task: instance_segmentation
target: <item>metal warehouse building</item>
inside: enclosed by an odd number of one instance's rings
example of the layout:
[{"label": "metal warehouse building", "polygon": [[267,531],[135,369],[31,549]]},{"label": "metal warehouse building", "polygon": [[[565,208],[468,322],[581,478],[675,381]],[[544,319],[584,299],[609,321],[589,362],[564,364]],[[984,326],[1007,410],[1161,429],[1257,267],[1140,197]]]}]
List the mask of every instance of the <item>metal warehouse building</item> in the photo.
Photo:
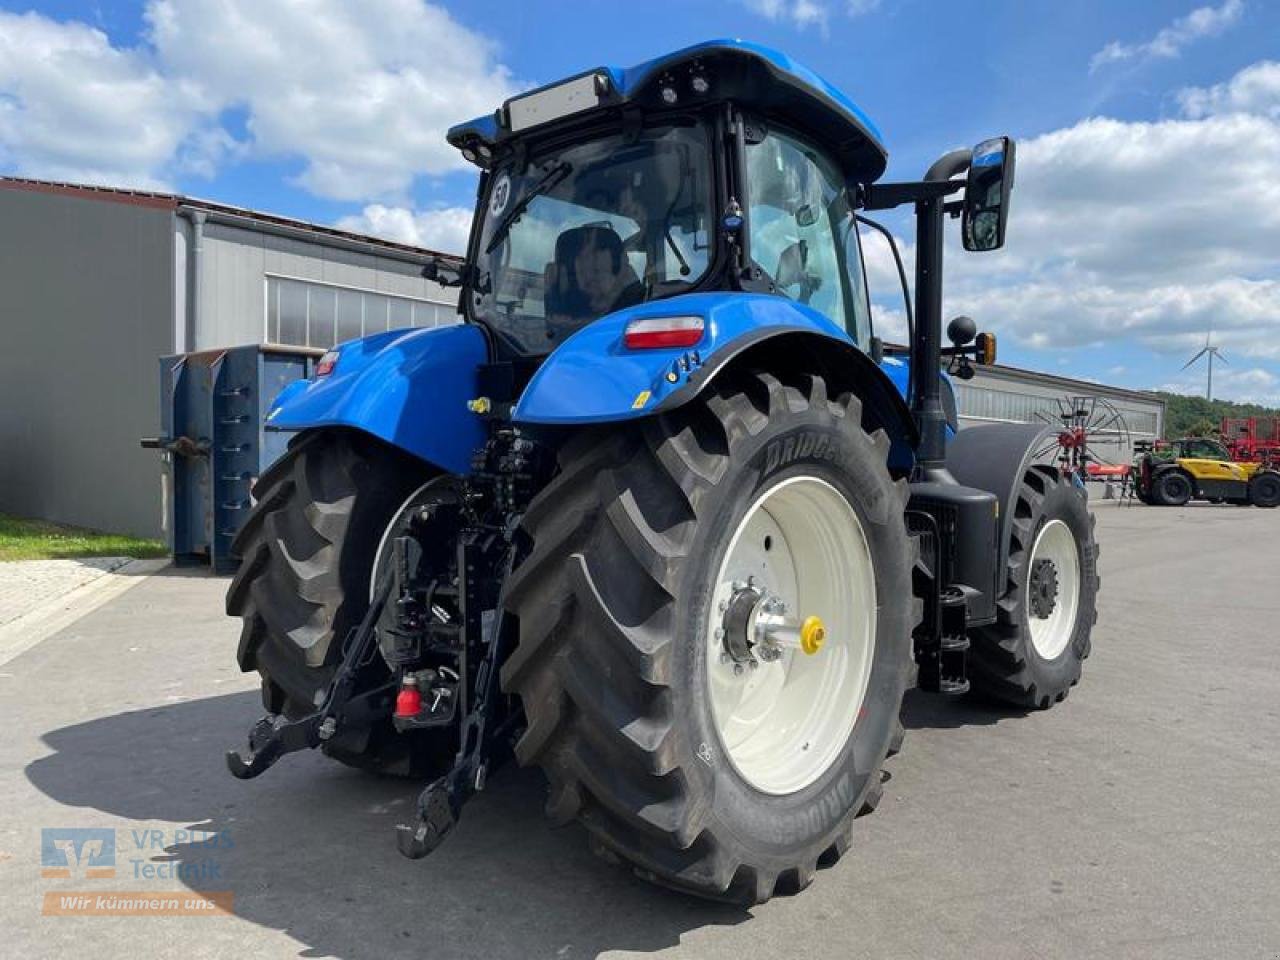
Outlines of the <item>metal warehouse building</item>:
[{"label": "metal warehouse building", "polygon": [[[0,177],[0,511],[107,530],[156,537],[162,530],[161,462],[155,451],[140,449],[139,438],[157,435],[161,426],[158,358],[171,354],[263,343],[320,348],[381,329],[454,323],[456,296],[421,276],[431,251],[215,203],[168,195]],[[1122,410],[1135,439],[1156,437],[1163,427],[1163,403],[1151,395],[1006,367],[979,368],[974,380],[956,383],[962,426],[991,421],[1057,421],[1058,398],[1076,395],[1104,396]],[[1127,451],[1114,450],[1110,459],[1126,459]]]},{"label": "metal warehouse building", "polygon": [[453,323],[456,297],[421,276],[429,251],[245,210],[178,196],[0,178],[0,511],[151,537],[161,533],[160,460],[155,452],[139,448],[139,438],[157,434],[160,424],[158,358],[168,354],[264,342],[317,347],[392,327]]}]

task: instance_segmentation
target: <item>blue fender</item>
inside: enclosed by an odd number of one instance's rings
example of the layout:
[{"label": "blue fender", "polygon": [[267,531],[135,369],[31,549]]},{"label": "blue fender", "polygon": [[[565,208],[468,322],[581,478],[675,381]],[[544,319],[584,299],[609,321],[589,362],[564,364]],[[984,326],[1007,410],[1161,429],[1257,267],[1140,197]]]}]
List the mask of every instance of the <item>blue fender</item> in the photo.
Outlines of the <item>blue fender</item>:
[{"label": "blue fender", "polygon": [[465,402],[477,396],[477,370],[489,357],[484,333],[476,326],[459,325],[451,327],[389,331],[340,345],[334,372],[324,377],[291,383],[276,399],[266,418],[268,429],[296,430],[328,426],[342,426],[362,430],[454,474],[469,473],[472,452],[486,441],[485,421],[467,410]]},{"label": "blue fender", "polygon": [[[816,310],[782,297],[763,294],[713,292],[678,296],[628,308],[601,318],[568,338],[541,366],[520,397],[512,418],[518,423],[564,425],[632,420],[671,409],[692,398],[709,376],[745,347],[777,334],[802,333],[823,337],[856,351],[857,347],[846,332]],[[626,325],[641,318],[699,315],[705,323],[702,341],[690,347],[631,350],[623,345]]]}]

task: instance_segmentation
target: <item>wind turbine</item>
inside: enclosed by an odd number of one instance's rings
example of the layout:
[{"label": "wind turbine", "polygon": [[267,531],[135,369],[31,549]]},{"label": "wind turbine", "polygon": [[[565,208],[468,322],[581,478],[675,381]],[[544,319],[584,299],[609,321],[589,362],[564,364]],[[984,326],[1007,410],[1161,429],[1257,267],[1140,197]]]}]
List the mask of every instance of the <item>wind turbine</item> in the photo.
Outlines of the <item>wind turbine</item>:
[{"label": "wind turbine", "polygon": [[1205,346],[1192,357],[1182,368],[1184,370],[1191,366],[1203,356],[1208,356],[1206,399],[1212,402],[1212,387],[1214,358],[1217,357],[1222,363],[1227,363],[1217,347],[1211,344],[1211,330],[1206,335]]}]

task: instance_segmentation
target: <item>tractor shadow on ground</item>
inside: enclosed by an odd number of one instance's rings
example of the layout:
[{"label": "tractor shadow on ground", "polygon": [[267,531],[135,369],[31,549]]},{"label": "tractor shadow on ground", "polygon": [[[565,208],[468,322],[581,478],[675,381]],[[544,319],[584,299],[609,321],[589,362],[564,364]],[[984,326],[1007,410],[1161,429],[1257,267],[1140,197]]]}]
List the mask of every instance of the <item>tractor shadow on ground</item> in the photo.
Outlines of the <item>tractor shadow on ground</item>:
[{"label": "tractor shadow on ground", "polygon": [[[410,862],[396,852],[394,826],[410,812],[421,784],[351,771],[314,752],[288,756],[257,780],[238,782],[224,768],[223,751],[240,745],[249,725],[261,712],[258,694],[245,692],[120,714],[48,732],[42,740],[53,752],[25,768],[30,783],[61,804],[98,810],[119,818],[117,859],[123,876],[134,877],[133,858],[162,864],[178,878],[153,881],[156,889],[232,890],[237,917],[285,933],[300,943],[300,956],[385,959],[392,956],[459,958],[594,957],[608,950],[653,951],[674,946],[690,931],[709,926],[738,924],[751,916],[746,910],[692,899],[655,888],[590,854],[581,828],[550,829],[542,814],[545,790],[540,774],[507,766],[491,779],[488,789],[468,805],[453,836],[427,860]],[[136,851],[132,831],[146,827],[165,829],[169,847]],[[219,833],[218,845],[173,842],[172,831],[183,827]]]},{"label": "tractor shadow on ground", "polygon": [[1015,707],[972,693],[962,696],[947,696],[922,692],[917,689],[910,689],[905,695],[900,717],[903,725],[907,730],[928,729],[951,729],[969,726],[984,726],[1027,716],[1032,711]]}]

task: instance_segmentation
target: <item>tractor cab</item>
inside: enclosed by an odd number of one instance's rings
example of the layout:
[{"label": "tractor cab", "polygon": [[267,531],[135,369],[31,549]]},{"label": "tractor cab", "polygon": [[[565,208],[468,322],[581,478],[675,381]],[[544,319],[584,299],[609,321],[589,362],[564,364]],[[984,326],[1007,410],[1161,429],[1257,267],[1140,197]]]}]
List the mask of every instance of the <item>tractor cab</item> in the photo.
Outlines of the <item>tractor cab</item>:
[{"label": "tractor cab", "polygon": [[542,358],[592,321],[619,310],[701,291],[745,291],[778,294],[815,309],[866,350],[871,338],[869,305],[854,215],[858,184],[869,184],[883,172],[887,156],[876,129],[852,102],[775,51],[738,41],[717,41],[693,47],[627,70],[601,68],[509,100],[498,112],[452,129],[448,137],[483,173],[468,256],[463,311],[493,335],[499,354],[522,358]]},{"label": "tractor cab", "polygon": [[1192,437],[1173,441],[1176,451],[1176,459],[1191,459],[1231,463],[1232,459],[1225,447],[1219,441],[1202,437]]}]

